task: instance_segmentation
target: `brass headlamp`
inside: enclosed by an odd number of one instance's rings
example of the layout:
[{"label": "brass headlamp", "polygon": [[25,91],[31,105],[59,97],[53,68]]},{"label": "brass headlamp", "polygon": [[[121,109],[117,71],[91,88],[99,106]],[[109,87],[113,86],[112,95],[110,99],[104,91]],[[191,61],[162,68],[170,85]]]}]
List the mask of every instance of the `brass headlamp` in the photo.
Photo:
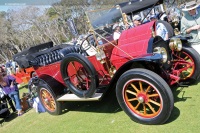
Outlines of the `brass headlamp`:
[{"label": "brass headlamp", "polygon": [[169,44],[170,49],[174,51],[181,51],[182,49],[182,43],[180,39],[181,38],[171,38]]}]

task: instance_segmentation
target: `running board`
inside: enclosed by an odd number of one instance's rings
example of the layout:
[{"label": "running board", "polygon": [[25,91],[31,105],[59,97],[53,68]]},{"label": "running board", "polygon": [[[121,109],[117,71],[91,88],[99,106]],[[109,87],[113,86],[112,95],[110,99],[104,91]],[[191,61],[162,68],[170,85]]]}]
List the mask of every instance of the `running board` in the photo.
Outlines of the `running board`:
[{"label": "running board", "polygon": [[59,101],[99,101],[101,98],[103,94],[104,93],[95,93],[95,95],[93,97],[89,98],[81,98],[77,96],[74,94],[66,94],[56,100]]}]

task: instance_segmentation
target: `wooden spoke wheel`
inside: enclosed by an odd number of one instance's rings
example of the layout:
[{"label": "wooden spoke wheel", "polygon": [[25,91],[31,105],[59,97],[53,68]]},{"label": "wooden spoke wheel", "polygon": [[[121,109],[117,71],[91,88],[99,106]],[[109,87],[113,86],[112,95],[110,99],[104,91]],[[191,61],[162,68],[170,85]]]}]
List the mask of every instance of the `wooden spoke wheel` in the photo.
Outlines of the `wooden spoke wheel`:
[{"label": "wooden spoke wheel", "polygon": [[132,79],[134,80],[130,80],[123,89],[124,91],[124,99],[129,108],[136,114],[142,117],[147,118],[154,117],[158,115],[162,109],[163,104],[163,100],[156,88],[150,83],[142,79]]},{"label": "wooden spoke wheel", "polygon": [[38,86],[38,90],[39,98],[42,104],[48,113],[49,113],[53,115],[57,115],[61,114],[62,110],[61,109],[61,103],[57,102],[56,99],[55,94],[52,92],[51,87],[46,84],[39,84]]},{"label": "wooden spoke wheel", "polygon": [[116,93],[118,101],[123,110],[124,110],[131,119],[139,123],[146,124],[161,124],[165,122],[169,117],[172,111],[174,103],[173,95],[171,91],[171,90],[167,84],[160,76],[153,72],[148,70],[142,69],[133,69],[124,73],[119,79],[117,83]]}]

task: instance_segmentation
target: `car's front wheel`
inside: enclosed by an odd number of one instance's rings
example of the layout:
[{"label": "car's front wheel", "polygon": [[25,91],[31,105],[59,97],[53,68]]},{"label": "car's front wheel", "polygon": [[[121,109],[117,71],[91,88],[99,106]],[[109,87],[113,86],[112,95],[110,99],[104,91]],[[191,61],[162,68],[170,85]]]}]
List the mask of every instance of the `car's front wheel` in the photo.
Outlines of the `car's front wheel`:
[{"label": "car's front wheel", "polygon": [[56,97],[52,90],[50,86],[46,84],[39,84],[38,87],[37,92],[38,90],[39,99],[44,107],[48,113],[53,115],[57,115],[61,114],[62,110],[61,105],[61,103],[56,101]]},{"label": "car's front wheel", "polygon": [[117,99],[120,105],[125,112],[133,121],[144,124],[161,124],[166,122],[171,114],[174,105],[174,101],[172,92],[168,85],[160,76],[153,72],[145,69],[133,69],[126,72],[122,75],[120,77],[117,83],[116,90]]}]

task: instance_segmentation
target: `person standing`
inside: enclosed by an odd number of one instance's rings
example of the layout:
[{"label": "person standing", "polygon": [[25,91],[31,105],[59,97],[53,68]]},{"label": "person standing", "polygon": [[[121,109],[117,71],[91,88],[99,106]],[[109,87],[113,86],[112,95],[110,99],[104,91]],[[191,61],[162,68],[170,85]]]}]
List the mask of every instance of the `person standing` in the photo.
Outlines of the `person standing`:
[{"label": "person standing", "polygon": [[19,91],[17,85],[15,85],[15,78],[10,75],[7,75],[3,68],[1,66],[0,69],[0,84],[3,89],[3,90],[5,93],[6,94],[14,101],[16,110],[18,111],[18,116],[22,115],[23,114],[21,106],[21,104],[19,96]]},{"label": "person standing", "polygon": [[169,38],[168,31],[164,24],[162,22],[162,20],[161,20],[157,21],[158,20],[157,19],[156,15],[151,15],[150,17],[150,21],[156,21],[158,22],[156,22],[156,35],[157,35],[163,38],[163,40],[168,40]]},{"label": "person standing", "polygon": [[121,34],[120,30],[120,26],[119,26],[116,24],[114,25],[113,26],[114,31],[113,36],[114,41],[115,40],[119,39],[119,38]]},{"label": "person standing", "polygon": [[132,19],[133,23],[133,27],[137,27],[137,26],[141,25],[141,17],[139,15],[135,15],[135,17],[134,15]]},{"label": "person standing", "polygon": [[12,73],[15,74],[16,72],[16,62],[15,61],[11,61],[12,69]]},{"label": "person standing", "polygon": [[6,63],[6,70],[7,74],[11,74],[11,63],[12,62],[8,61]]},{"label": "person standing", "polygon": [[197,10],[198,4],[197,5],[196,1],[192,1],[187,3],[186,2],[185,7],[181,10],[184,11],[184,15],[181,20],[181,33],[186,34],[190,34],[192,37],[193,38],[188,40],[193,48],[200,54],[200,11],[198,8]]}]

